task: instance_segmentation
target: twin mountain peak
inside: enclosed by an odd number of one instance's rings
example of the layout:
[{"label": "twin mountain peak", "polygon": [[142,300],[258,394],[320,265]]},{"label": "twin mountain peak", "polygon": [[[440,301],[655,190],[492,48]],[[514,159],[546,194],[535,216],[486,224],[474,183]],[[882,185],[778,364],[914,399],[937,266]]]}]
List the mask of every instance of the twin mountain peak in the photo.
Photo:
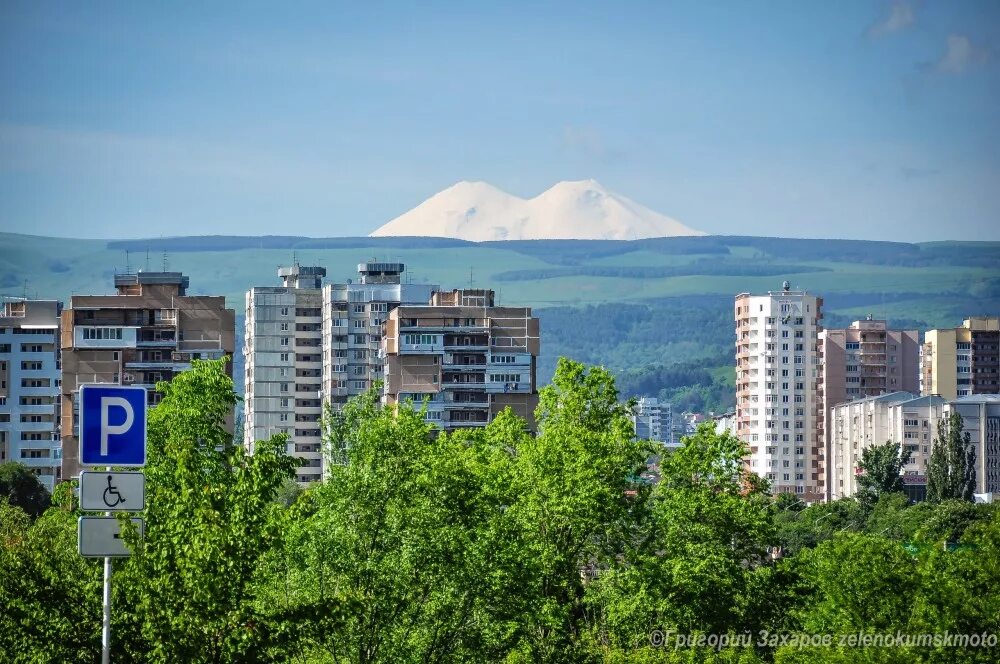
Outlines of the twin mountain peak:
[{"label": "twin mountain peak", "polygon": [[436,194],[414,208],[390,221],[373,232],[370,236],[422,236],[455,238],[473,241],[552,239],[591,239],[630,240],[655,237],[706,235],[609,190],[593,179],[585,180],[560,182],[533,198],[526,199],[510,194],[483,181],[462,181]]}]

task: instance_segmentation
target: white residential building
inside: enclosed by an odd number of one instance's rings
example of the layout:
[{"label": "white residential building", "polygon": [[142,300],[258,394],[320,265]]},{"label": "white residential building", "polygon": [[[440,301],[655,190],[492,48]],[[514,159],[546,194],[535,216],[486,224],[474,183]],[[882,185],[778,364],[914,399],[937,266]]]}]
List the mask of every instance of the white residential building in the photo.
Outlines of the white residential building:
[{"label": "white residential building", "polygon": [[279,287],[254,287],[247,294],[244,350],[245,364],[244,444],[252,454],[254,442],[278,433],[288,434],[288,452],[305,461],[296,471],[296,479],[303,484],[321,480],[322,460],[320,431],[322,414],[321,392],[322,372],[322,279],[327,272],[323,268],[295,265],[278,269],[283,285]]},{"label": "white residential building", "polygon": [[803,291],[792,290],[786,281],[781,291],[772,291],[764,295],[741,294],[735,297],[736,345],[736,432],[751,450],[746,462],[749,469],[770,480],[773,493],[793,492],[808,502],[824,500],[825,491],[825,462],[822,441],[818,439],[818,410],[821,406],[818,393],[817,333],[820,326],[822,299]]},{"label": "white residential building", "polygon": [[857,478],[861,473],[860,463],[864,449],[889,442],[899,443],[910,452],[910,461],[902,470],[908,483],[926,485],[926,467],[937,431],[937,425],[945,410],[946,400],[937,396],[920,397],[910,392],[892,392],[834,405],[830,412],[831,483],[830,498],[835,499],[853,496],[858,490]]},{"label": "white residential building", "polygon": [[948,403],[944,410],[944,416],[949,416],[952,411],[956,411],[963,417],[963,431],[970,434],[970,441],[975,450],[976,480],[975,494],[991,494],[994,500],[1000,496],[1000,395],[992,394],[974,394],[961,397]]},{"label": "white residential building", "polygon": [[61,303],[57,301],[3,298],[0,313],[0,462],[14,461],[26,465],[50,492],[61,478],[62,451],[60,433],[60,343],[59,339]]},{"label": "white residential building", "polygon": [[254,287],[246,294],[244,444],[252,453],[254,442],[282,432],[288,435],[288,453],[305,460],[295,473],[302,485],[322,479],[325,460],[322,444],[322,421],[324,401],[339,409],[350,396],[361,394],[383,374],[380,353],[382,325],[388,313],[401,302],[426,304],[437,285],[401,283],[402,263],[371,263],[358,264],[359,279],[342,284],[323,284],[326,268],[297,265],[279,268],[282,287]]},{"label": "white residential building", "polygon": [[642,397],[637,400],[636,410],[632,418],[634,425],[636,438],[664,442],[662,421],[661,416],[662,408],[656,397]]}]

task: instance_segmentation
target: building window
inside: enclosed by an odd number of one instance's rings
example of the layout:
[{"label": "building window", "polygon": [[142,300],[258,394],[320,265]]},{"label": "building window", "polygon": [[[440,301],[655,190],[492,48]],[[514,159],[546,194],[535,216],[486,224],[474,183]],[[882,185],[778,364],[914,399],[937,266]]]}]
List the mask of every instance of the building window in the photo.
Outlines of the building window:
[{"label": "building window", "polygon": [[288,383],[281,383],[280,386],[280,392],[285,393],[289,392],[288,391]]},{"label": "building window", "polygon": [[93,327],[83,327],[83,339],[88,340],[122,340],[122,328]]},{"label": "building window", "polygon": [[286,322],[284,322],[280,324],[280,331],[288,331],[289,329],[289,324]]}]

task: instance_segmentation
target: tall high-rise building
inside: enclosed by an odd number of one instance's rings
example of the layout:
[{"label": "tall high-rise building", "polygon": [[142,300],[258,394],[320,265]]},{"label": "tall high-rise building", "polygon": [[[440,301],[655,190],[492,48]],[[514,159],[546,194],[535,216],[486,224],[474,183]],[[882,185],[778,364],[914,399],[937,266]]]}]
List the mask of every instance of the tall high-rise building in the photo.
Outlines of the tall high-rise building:
[{"label": "tall high-rise building", "polygon": [[297,470],[297,479],[301,484],[322,480],[325,458],[322,445],[322,418],[324,401],[339,409],[349,397],[361,394],[382,377],[381,337],[383,323],[388,313],[401,303],[426,304],[437,285],[402,283],[403,263],[368,262],[358,265],[358,279],[339,284],[323,284],[326,269],[296,265],[279,268],[282,286],[253,288],[246,294],[244,444],[252,453],[254,442],[282,432],[288,435],[288,453],[305,460]]},{"label": "tall high-rise building", "polygon": [[324,314],[323,327],[324,380],[323,385],[324,396],[335,408],[344,404],[350,397],[358,395],[370,388],[374,381],[383,379],[384,361],[382,353],[383,324],[387,321],[390,312],[400,305],[426,305],[440,286],[432,284],[417,284],[403,283],[401,278],[405,268],[402,263],[382,262],[368,262],[357,265],[358,281],[327,285],[323,291]]},{"label": "tall high-rise building", "polygon": [[484,426],[506,407],[511,407],[514,413],[526,420],[529,429],[534,429],[534,411],[537,405],[536,361],[539,350],[539,323],[529,308],[494,306],[494,291],[469,289],[434,293],[429,303],[422,306],[403,305],[388,314],[383,343],[385,358],[384,399],[389,405],[411,399],[416,404],[427,403],[426,418],[446,430]]},{"label": "tall high-rise building", "polygon": [[174,375],[189,368],[192,359],[213,359],[232,354],[234,349],[235,312],[225,307],[225,297],[219,296],[187,295],[189,278],[178,272],[139,272],[114,275],[115,295],[72,295],[69,308],[62,311],[61,334],[62,363],[61,394],[61,427],[63,446],[62,479],[69,479],[79,474],[79,415],[77,399],[80,385],[91,383],[140,385],[147,388],[147,403],[154,407],[161,397],[153,390],[157,382],[171,380]]},{"label": "tall high-rise building", "polygon": [[2,298],[0,313],[0,462],[13,461],[23,464],[36,474],[43,485],[51,492],[61,475],[61,449],[59,414],[59,327],[61,303],[57,301]]},{"label": "tall high-rise building", "polygon": [[[833,459],[831,430],[828,425],[831,409],[836,405],[848,401],[893,392],[919,393],[919,334],[916,330],[904,331],[888,329],[885,320],[868,319],[852,322],[848,328],[820,330],[818,344],[821,379],[818,386],[821,407],[817,417],[818,440],[823,443],[826,459]],[[836,489],[831,480],[833,464],[826,464],[828,499]]]},{"label": "tall high-rise building", "polygon": [[327,274],[324,267],[294,265],[277,269],[283,285],[272,287],[253,287],[246,295],[244,342],[244,445],[251,454],[255,442],[276,433],[288,434],[288,452],[303,460],[303,465],[296,469],[297,480],[304,483],[319,480],[322,472],[321,434],[322,332],[322,278]]},{"label": "tall high-rise building", "polygon": [[950,329],[936,329],[926,331],[921,360],[921,393],[926,394],[936,394],[950,400],[971,395],[1000,393],[1000,317],[972,317],[964,320],[962,327]]},{"label": "tall high-rise building", "polygon": [[770,480],[773,493],[793,492],[806,501],[819,501],[825,497],[825,460],[823,446],[817,435],[817,417],[821,408],[817,387],[819,379],[817,341],[820,327],[822,299],[799,290],[792,290],[786,281],[781,291],[771,291],[764,295],[741,294],[735,297],[736,345],[736,402],[737,434],[749,447],[750,453],[746,461],[748,469]]}]

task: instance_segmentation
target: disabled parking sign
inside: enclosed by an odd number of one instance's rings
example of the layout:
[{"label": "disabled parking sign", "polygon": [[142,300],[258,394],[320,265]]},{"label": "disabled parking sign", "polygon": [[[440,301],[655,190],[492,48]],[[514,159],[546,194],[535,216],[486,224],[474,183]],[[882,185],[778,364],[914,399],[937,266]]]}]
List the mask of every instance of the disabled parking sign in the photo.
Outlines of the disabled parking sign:
[{"label": "disabled parking sign", "polygon": [[82,385],[79,392],[80,408],[80,464],[86,466],[142,467],[146,462],[146,388],[137,386],[103,385]]}]

